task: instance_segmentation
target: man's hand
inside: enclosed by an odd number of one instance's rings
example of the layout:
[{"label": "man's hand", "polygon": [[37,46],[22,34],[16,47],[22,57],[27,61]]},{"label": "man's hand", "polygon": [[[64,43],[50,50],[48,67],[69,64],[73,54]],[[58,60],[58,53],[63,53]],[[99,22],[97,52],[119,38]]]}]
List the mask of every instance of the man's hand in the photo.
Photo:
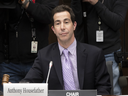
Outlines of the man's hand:
[{"label": "man's hand", "polygon": [[26,0],[21,0],[22,3],[26,2],[24,1]]},{"label": "man's hand", "polygon": [[19,5],[20,4],[22,4],[26,1],[24,0],[18,0]]},{"label": "man's hand", "polygon": [[97,0],[81,0],[84,2],[88,2],[93,5],[94,5],[99,1]]},{"label": "man's hand", "polygon": [[29,4],[29,0],[20,0],[22,1],[19,0],[18,3],[23,5],[24,8],[27,8]]}]

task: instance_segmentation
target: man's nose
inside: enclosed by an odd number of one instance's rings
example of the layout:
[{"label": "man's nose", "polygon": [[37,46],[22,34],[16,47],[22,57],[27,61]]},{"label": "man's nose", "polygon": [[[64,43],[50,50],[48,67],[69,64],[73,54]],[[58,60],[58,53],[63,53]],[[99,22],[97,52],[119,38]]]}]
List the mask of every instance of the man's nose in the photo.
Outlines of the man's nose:
[{"label": "man's nose", "polygon": [[65,26],[63,22],[61,25],[61,29],[64,30],[65,28]]}]

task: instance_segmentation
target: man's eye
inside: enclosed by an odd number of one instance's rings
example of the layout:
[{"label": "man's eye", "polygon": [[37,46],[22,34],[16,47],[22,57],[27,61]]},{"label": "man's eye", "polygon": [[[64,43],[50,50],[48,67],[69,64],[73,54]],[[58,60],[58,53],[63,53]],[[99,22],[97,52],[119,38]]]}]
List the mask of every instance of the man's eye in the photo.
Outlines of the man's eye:
[{"label": "man's eye", "polygon": [[59,25],[61,23],[56,23],[56,25]]},{"label": "man's eye", "polygon": [[69,22],[64,22],[67,23]]}]

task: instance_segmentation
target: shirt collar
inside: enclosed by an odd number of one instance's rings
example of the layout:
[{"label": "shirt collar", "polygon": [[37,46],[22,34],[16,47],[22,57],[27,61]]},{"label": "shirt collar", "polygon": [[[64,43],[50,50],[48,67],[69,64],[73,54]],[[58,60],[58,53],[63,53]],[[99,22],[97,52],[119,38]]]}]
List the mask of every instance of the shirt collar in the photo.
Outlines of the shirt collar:
[{"label": "shirt collar", "polygon": [[[74,41],[67,49],[73,56],[75,52],[74,52],[76,49],[76,38]],[[65,48],[64,48],[58,43],[59,48],[60,52],[60,55],[62,55],[62,53]]]}]

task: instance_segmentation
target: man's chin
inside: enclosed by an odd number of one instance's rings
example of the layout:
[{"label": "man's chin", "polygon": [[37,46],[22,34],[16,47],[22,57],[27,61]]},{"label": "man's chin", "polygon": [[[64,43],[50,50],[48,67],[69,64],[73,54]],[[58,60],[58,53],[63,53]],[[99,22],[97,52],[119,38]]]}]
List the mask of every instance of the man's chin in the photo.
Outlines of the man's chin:
[{"label": "man's chin", "polygon": [[68,39],[64,38],[59,40],[64,43],[68,42]]}]

